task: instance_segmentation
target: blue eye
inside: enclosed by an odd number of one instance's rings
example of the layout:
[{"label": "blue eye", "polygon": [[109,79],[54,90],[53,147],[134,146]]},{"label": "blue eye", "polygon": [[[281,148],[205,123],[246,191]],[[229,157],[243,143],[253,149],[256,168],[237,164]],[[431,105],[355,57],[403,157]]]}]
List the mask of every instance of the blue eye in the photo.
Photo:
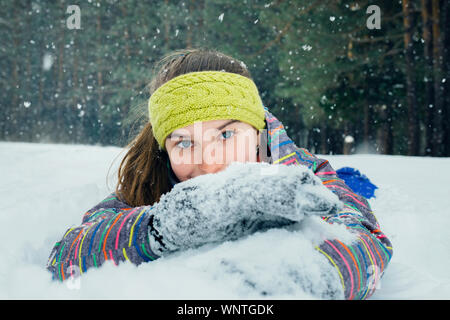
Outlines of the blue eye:
[{"label": "blue eye", "polygon": [[[189,140],[183,140],[179,142],[175,145],[178,147],[179,147],[183,149],[188,149],[186,148],[190,147],[191,141]],[[185,142],[188,143],[190,144],[188,145],[184,144]],[[183,147],[182,145],[183,144]]]},{"label": "blue eye", "polygon": [[[234,133],[234,130],[227,130],[223,132],[222,133],[222,137],[226,139],[227,139],[234,135],[235,131]],[[227,135],[226,133],[232,133],[232,135]],[[225,137],[224,135],[225,134]]]}]

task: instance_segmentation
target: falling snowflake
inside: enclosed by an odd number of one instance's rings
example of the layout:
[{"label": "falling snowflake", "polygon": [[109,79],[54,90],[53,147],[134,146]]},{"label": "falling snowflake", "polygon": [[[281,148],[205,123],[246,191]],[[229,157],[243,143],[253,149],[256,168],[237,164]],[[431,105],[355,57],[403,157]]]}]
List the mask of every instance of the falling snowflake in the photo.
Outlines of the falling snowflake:
[{"label": "falling snowflake", "polygon": [[353,143],[354,141],[354,140],[353,136],[347,135],[344,139],[345,143]]},{"label": "falling snowflake", "polygon": [[45,53],[43,57],[43,61],[42,68],[45,72],[46,71],[50,70],[53,64],[54,60],[53,56],[51,54],[47,53]]}]

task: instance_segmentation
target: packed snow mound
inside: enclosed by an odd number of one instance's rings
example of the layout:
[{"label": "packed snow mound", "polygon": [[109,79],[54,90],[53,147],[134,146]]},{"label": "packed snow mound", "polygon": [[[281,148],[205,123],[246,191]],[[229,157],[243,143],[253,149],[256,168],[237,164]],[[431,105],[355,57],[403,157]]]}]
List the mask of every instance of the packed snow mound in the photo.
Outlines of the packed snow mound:
[{"label": "packed snow mound", "polygon": [[[341,283],[331,272],[329,278],[321,278],[322,270],[328,270],[330,263],[310,247],[321,242],[322,235],[332,233],[347,241],[353,241],[344,226],[326,224],[316,215],[305,216],[301,221],[280,228],[274,228],[252,234],[239,239],[182,251],[139,266],[124,262],[117,267],[108,262],[99,269],[88,270],[82,277],[63,283],[51,280],[51,275],[45,268],[49,254],[55,242],[61,239],[68,227],[80,225],[84,213],[105,198],[115,188],[117,167],[124,154],[121,148],[75,145],[4,143],[0,144],[0,164],[2,171],[0,223],[3,227],[0,237],[0,299],[229,299],[262,298],[307,299],[314,298],[306,289],[312,280],[318,290],[332,290]],[[394,255],[380,283],[378,291],[370,299],[450,299],[450,280],[447,269],[450,261],[450,252],[447,248],[450,238],[447,228],[450,222],[448,188],[450,159],[370,155],[324,156],[335,169],[345,166],[357,168],[379,187],[370,203],[383,230],[393,243]],[[312,262],[318,267],[313,270],[309,267]]]}]

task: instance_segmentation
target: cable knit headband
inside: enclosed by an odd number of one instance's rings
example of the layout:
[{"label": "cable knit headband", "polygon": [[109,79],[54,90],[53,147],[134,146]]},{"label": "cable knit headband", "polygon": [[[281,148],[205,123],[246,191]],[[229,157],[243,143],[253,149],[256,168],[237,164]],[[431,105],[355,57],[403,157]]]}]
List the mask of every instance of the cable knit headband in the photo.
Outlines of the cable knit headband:
[{"label": "cable knit headband", "polygon": [[265,128],[265,115],[264,108],[255,83],[251,79],[238,74],[219,71],[202,71],[184,74],[171,79],[156,90],[150,97],[148,105],[149,115],[153,133],[160,147],[165,151],[165,140],[168,135],[177,129],[193,124],[198,121],[203,121],[227,119],[239,120],[247,123],[260,130]]}]

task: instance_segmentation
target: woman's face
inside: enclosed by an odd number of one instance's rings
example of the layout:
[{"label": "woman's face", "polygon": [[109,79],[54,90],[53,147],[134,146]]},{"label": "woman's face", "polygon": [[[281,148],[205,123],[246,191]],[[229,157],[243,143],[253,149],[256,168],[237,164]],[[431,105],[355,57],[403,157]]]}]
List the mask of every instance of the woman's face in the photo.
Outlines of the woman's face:
[{"label": "woman's face", "polygon": [[200,122],[173,131],[166,139],[165,146],[168,153],[173,171],[180,181],[184,181],[203,174],[211,173],[215,173],[225,169],[232,162],[259,162],[256,152],[259,139],[259,132],[252,125],[236,120],[215,120]]}]

